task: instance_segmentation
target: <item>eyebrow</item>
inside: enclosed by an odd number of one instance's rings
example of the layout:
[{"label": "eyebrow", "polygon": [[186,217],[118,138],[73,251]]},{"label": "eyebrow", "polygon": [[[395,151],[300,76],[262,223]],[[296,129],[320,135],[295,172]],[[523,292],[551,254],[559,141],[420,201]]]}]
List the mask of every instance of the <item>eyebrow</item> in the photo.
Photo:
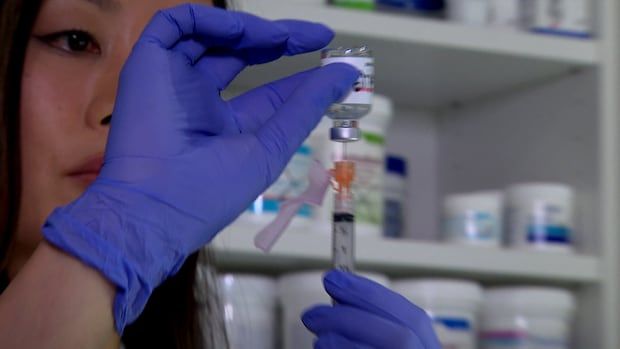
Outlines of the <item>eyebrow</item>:
[{"label": "eyebrow", "polygon": [[101,10],[106,11],[115,11],[121,8],[122,7],[121,3],[116,0],[83,0],[86,2],[94,5],[100,8]]}]

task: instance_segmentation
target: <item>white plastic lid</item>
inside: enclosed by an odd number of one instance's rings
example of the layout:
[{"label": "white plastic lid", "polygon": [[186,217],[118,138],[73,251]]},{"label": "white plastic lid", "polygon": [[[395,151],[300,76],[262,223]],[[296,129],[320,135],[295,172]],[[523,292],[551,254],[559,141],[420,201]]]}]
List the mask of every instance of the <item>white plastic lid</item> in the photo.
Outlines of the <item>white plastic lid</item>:
[{"label": "white plastic lid", "polygon": [[466,307],[471,309],[471,311],[476,311],[482,300],[483,291],[481,286],[475,282],[455,279],[410,279],[393,282],[393,289],[421,307],[427,309],[440,306],[452,307]]},{"label": "white plastic lid", "polygon": [[540,200],[560,201],[569,202],[573,200],[574,194],[573,188],[567,185],[559,183],[522,183],[518,184],[512,185],[506,190],[507,200],[514,201],[529,200],[542,199]]},{"label": "white plastic lid", "polygon": [[448,195],[444,200],[444,208],[448,211],[477,210],[490,210],[495,211],[501,209],[503,201],[503,191],[490,190],[488,191],[482,191],[467,193],[460,193]]},{"label": "white plastic lid", "polygon": [[[323,277],[326,271],[319,271],[315,270],[311,271],[297,272],[284,275],[280,278],[278,284],[280,297],[283,303],[291,302],[297,299],[308,297],[314,299],[326,297],[326,292],[323,286]],[[389,286],[389,279],[385,276],[380,274],[359,272],[358,274],[376,282],[384,286]]]},{"label": "white plastic lid", "polygon": [[492,314],[508,312],[529,315],[535,315],[554,316],[567,318],[574,312],[576,305],[575,297],[572,293],[564,289],[544,287],[501,287],[487,290],[484,295],[483,310],[484,314]]},{"label": "white plastic lid", "polygon": [[258,303],[271,306],[275,305],[277,294],[276,281],[271,278],[263,276],[248,274],[223,274],[218,277],[218,291],[224,301],[235,303],[247,303],[254,304]]}]

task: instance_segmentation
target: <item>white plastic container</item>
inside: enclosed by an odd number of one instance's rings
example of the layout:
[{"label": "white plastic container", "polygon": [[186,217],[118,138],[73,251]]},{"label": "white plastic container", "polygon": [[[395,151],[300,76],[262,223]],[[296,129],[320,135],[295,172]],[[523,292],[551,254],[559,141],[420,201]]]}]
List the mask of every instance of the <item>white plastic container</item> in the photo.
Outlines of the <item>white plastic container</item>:
[{"label": "white plastic container", "polygon": [[[323,279],[324,271],[309,271],[289,274],[282,276],[279,281],[279,291],[283,314],[282,323],[282,327],[283,349],[313,348],[314,335],[306,329],[301,320],[302,313],[309,308],[318,304],[331,304],[331,299],[323,287]],[[389,286],[389,280],[384,275],[377,274],[360,273],[364,276],[385,286]]]},{"label": "white plastic container", "polygon": [[405,230],[405,206],[407,195],[407,169],[406,160],[400,157],[394,156],[387,156],[386,161],[386,170],[384,184],[384,227],[383,232],[385,237],[398,238],[403,237]]},{"label": "white plastic container", "polygon": [[480,341],[482,349],[541,349],[545,348],[566,349],[570,347],[569,342],[571,325],[576,306],[574,296],[566,290],[552,288],[532,287],[518,287],[491,289],[485,292],[482,310]]},{"label": "white plastic container", "polygon": [[[297,151],[278,179],[262,194],[253,202],[250,206],[234,223],[238,227],[246,228],[249,230],[256,231],[273,221],[278,213],[282,204],[287,200],[298,196],[306,189],[309,183],[308,178],[308,173],[315,155],[313,144],[306,141]],[[298,228],[310,226],[315,215],[316,208],[311,205],[305,204],[300,209],[291,222],[291,226]]]},{"label": "white plastic container", "polygon": [[[484,26],[489,22],[489,0],[448,0],[446,5],[447,7],[447,15],[449,19],[455,22],[471,25]],[[499,1],[509,1],[507,0],[496,0]]]},{"label": "white plastic container", "polygon": [[[347,158],[356,162],[356,177],[353,185],[356,207],[356,233],[360,235],[375,236],[381,236],[383,227],[384,185],[385,138],[393,113],[393,108],[391,100],[381,95],[374,95],[372,111],[358,122],[363,134],[361,140],[347,144]],[[315,149],[317,158],[327,167],[332,166],[334,160],[341,157],[342,145],[329,140],[329,130],[332,126],[331,120],[325,118],[312,134],[308,142]],[[327,233],[331,233],[331,222],[333,203],[330,196],[327,196],[322,207],[316,216],[322,230]]]},{"label": "white plastic container", "polygon": [[550,251],[569,251],[573,249],[572,243],[574,226],[574,191],[570,186],[553,183],[526,183],[511,186],[506,191],[506,198],[507,226],[510,245],[516,248],[525,248]]},{"label": "white plastic container", "polygon": [[275,280],[268,277],[244,274],[226,274],[218,277],[218,289],[223,307],[223,313],[226,326],[226,330],[231,349],[273,349],[276,344],[276,312],[277,288]]},{"label": "white plastic container", "polygon": [[482,288],[477,283],[469,281],[444,279],[420,279],[418,280],[404,280],[393,282],[393,289],[426,311],[433,320],[433,327],[439,338],[443,348],[458,349],[477,349],[477,343],[478,323],[477,318],[482,299]]},{"label": "white plastic container", "polygon": [[502,234],[503,194],[501,191],[479,191],[481,192],[466,193],[449,195],[444,200],[443,231],[444,240],[453,243],[496,247],[501,244]]},{"label": "white plastic container", "polygon": [[523,3],[532,8],[525,10],[532,13],[529,28],[535,32],[542,33],[584,38],[591,37],[593,32],[594,26],[595,1],[587,0],[528,0]]}]

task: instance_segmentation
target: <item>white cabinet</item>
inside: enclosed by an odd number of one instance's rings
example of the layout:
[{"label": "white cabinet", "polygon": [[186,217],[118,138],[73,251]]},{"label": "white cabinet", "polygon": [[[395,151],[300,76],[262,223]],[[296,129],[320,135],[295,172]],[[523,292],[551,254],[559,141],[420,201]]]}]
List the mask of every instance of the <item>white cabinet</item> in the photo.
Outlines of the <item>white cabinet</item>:
[{"label": "white cabinet", "polygon": [[[618,238],[620,163],[618,138],[620,134],[620,1],[601,0],[602,33],[597,40],[581,40],[464,26],[391,14],[357,12],[284,0],[257,0],[243,8],[270,18],[299,18],[327,23],[338,33],[334,44],[367,44],[375,50],[378,92],[395,99],[397,116],[389,138],[389,150],[407,156],[410,165],[409,236],[416,239],[401,241],[387,241],[360,237],[357,241],[357,259],[361,268],[382,271],[393,276],[441,275],[473,278],[487,284],[526,283],[560,285],[574,290],[578,296],[579,306],[575,328],[575,348],[620,348],[618,322],[620,318]],[[494,250],[449,246],[436,242],[441,199],[448,192],[496,188],[520,181],[559,181],[575,186],[578,195],[577,254],[543,254],[503,249]],[[232,227],[218,237],[213,244],[221,268],[274,273],[329,265],[331,239],[326,232],[289,231],[268,256],[252,247],[252,236],[260,227],[250,231]],[[264,67],[252,67],[236,83],[238,87],[249,87],[318,64],[318,54],[311,54],[300,57],[286,58]]]}]

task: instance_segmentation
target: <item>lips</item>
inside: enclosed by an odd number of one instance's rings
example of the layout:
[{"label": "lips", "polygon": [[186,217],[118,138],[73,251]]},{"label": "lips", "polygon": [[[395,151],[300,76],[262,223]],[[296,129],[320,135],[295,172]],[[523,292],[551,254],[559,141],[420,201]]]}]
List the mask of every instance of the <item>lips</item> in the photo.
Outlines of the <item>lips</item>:
[{"label": "lips", "polygon": [[98,155],[88,159],[83,162],[72,170],[68,172],[68,176],[88,184],[95,180],[99,173],[103,164],[103,155]]}]

